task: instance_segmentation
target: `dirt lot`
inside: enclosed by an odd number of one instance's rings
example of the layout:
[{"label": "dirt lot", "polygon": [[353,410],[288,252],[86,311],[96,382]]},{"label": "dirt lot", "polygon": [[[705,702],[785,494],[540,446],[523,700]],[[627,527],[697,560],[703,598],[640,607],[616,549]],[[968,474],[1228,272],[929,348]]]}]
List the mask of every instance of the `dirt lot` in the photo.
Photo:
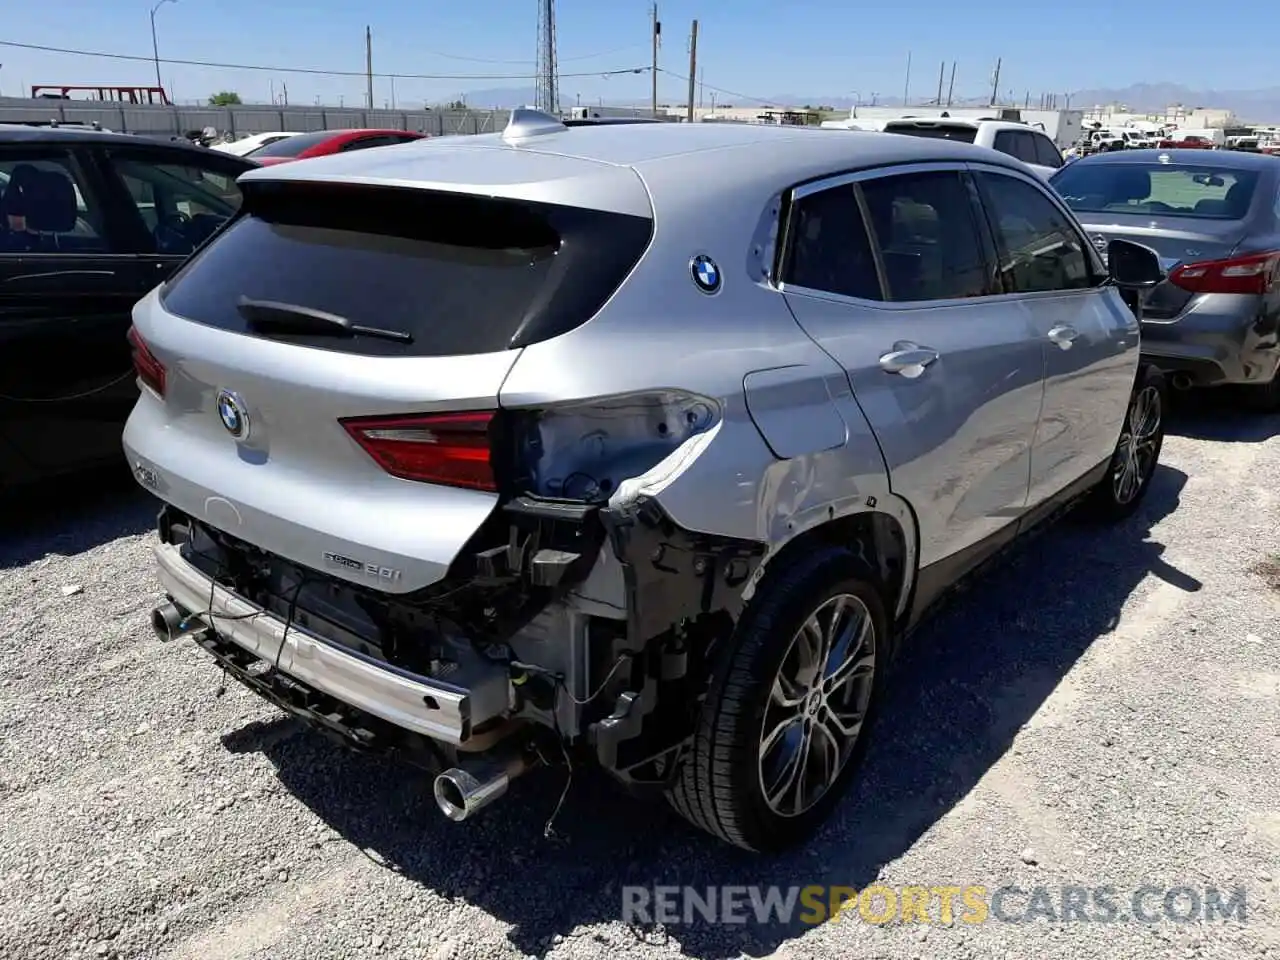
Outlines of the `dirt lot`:
[{"label": "dirt lot", "polygon": [[[235,687],[219,692],[220,674],[189,644],[157,645],[146,619],[157,593],[149,556],[153,505],[130,490],[6,521],[0,548],[0,956],[17,960],[84,957],[464,960],[531,956],[570,960],[677,957],[964,958],[1280,957],[1280,564],[1279,423],[1215,411],[1181,414],[1142,514],[1117,532],[1065,524],[1031,544],[918,636],[898,677],[861,782],[809,850],[766,862],[725,849],[587,775],[575,779],[552,840],[542,830],[564,783],[557,773],[531,776],[473,824],[444,823],[418,774],[344,752]],[[860,888],[877,881],[891,885],[1114,886],[1122,903],[1137,886],[1246,888],[1247,918],[1202,922],[890,923],[625,926],[620,920],[622,884],[827,884]]]}]

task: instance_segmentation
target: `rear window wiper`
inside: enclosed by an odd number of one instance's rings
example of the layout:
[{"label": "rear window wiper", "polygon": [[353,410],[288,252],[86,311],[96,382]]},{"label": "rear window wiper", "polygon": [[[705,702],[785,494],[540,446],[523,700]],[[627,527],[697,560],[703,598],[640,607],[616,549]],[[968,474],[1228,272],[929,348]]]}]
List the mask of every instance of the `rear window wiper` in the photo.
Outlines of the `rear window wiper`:
[{"label": "rear window wiper", "polygon": [[241,295],[237,304],[237,309],[255,329],[266,331],[273,330],[278,332],[335,336],[349,336],[362,335],[410,343],[414,341],[412,335],[404,331],[366,326],[354,323],[347,317],[291,303],[252,299]]}]

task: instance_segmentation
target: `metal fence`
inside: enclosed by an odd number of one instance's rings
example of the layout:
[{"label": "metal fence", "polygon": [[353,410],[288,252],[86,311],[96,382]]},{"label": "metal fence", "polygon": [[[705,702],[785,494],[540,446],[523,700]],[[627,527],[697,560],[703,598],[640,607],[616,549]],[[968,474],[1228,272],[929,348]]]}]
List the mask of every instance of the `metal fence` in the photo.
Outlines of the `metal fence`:
[{"label": "metal fence", "polygon": [[[97,122],[102,128],[113,131],[158,136],[180,135],[211,127],[228,139],[269,131],[310,132],[331,129],[372,128],[408,130],[433,135],[463,135],[500,131],[507,122],[509,110],[440,109],[410,110],[367,110],[359,108],[245,105],[224,108],[177,106],[141,106],[81,101],[0,98],[0,122],[46,122],[52,120],[88,125]],[[649,116],[649,111],[636,108],[635,116]]]}]

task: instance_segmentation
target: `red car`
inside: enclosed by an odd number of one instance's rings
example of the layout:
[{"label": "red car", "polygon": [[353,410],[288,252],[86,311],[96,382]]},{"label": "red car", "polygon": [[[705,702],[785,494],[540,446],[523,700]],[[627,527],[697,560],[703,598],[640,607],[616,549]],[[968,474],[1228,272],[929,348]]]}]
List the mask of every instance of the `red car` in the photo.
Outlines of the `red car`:
[{"label": "red car", "polygon": [[330,130],[300,134],[267,144],[248,154],[248,158],[262,165],[268,165],[362,149],[403,143],[424,138],[425,134],[408,131],[391,129],[348,129],[344,130]]}]

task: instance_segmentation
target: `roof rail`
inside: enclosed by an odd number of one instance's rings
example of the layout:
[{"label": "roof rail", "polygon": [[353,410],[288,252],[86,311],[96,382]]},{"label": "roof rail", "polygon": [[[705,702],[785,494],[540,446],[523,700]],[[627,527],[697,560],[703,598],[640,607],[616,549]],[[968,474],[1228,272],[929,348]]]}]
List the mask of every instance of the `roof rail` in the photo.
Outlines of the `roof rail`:
[{"label": "roof rail", "polygon": [[520,141],[533,137],[563,132],[569,130],[560,119],[544,111],[528,107],[519,107],[512,110],[507,124],[502,133],[502,139],[509,141]]}]

